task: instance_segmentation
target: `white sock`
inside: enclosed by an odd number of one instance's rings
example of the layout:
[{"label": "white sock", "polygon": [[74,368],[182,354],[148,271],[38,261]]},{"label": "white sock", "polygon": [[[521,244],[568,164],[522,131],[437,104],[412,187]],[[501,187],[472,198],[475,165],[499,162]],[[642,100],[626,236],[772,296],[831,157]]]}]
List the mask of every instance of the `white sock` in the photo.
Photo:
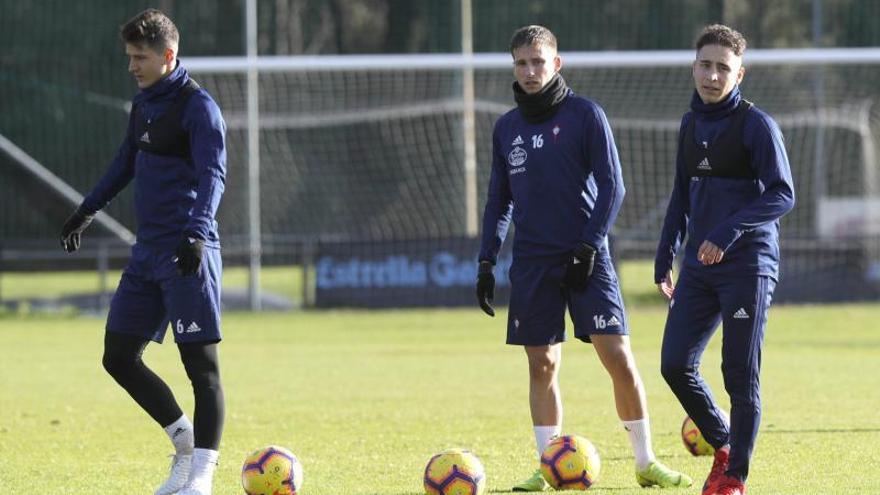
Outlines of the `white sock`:
[{"label": "white sock", "polygon": [[187,415],[182,415],[179,419],[164,428],[175,448],[177,454],[193,454],[194,436],[193,426]]},{"label": "white sock", "polygon": [[539,459],[545,449],[552,439],[560,435],[561,429],[561,425],[553,425],[551,426],[534,426],[534,432],[536,443],[537,454]]},{"label": "white sock", "polygon": [[631,444],[634,452],[636,467],[639,471],[644,470],[649,464],[655,460],[655,455],[652,449],[650,427],[648,417],[639,420],[629,421],[622,421],[624,428],[627,432]]},{"label": "white sock", "polygon": [[218,462],[219,452],[214,450],[199,448],[195,448],[193,454],[192,468],[191,469],[190,480],[194,480],[200,478],[212,478]]}]

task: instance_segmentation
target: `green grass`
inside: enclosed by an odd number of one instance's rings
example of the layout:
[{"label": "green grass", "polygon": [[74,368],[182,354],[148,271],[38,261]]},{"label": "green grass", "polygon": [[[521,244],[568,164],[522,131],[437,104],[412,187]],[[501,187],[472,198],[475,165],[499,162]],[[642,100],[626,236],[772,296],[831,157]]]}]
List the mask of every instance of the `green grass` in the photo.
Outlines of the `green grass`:
[{"label": "green grass", "polygon": [[[0,273],[0,296],[4,300],[16,300],[39,298],[56,298],[78,294],[96,293],[100,290],[102,281],[98,271],[71,271],[69,272],[10,272]],[[301,303],[303,295],[302,270],[297,266],[266,266],[260,272],[261,290],[281,296],[297,304]],[[244,267],[229,267],[224,269],[223,290],[245,290],[248,286],[248,270]],[[121,274],[120,270],[109,270],[103,283],[109,291],[115,289]]]},{"label": "green grass", "polygon": [[[78,294],[94,293],[100,291],[102,280],[97,271],[71,271],[69,272],[20,272],[0,273],[0,300],[12,300],[16,301],[39,298],[56,298]],[[627,306],[662,305],[663,301],[653,285],[653,262],[634,261],[623,263],[619,274]],[[304,298],[302,269],[298,266],[270,266],[262,268],[260,275],[261,290],[286,298],[295,304],[302,304]],[[247,290],[249,273],[245,267],[226,267],[223,276],[223,290]],[[113,290],[120,279],[120,270],[107,271],[106,277],[103,282],[107,290]],[[29,308],[23,306],[18,313],[30,313]],[[4,316],[0,306],[0,317]]]},{"label": "green grass", "polygon": [[[423,467],[432,454],[455,445],[473,450],[486,466],[489,492],[504,492],[536,467],[527,401],[527,368],[521,349],[504,345],[504,311],[493,320],[472,309],[454,310],[348,311],[226,315],[221,355],[227,404],[227,419],[214,494],[239,494],[239,465],[249,451],[272,442],[289,447],[300,457],[305,469],[305,495],[420,494]],[[161,431],[100,368],[102,319],[29,317],[0,319],[0,493],[150,493],[166,473],[170,445]],[[748,487],[751,494],[834,494],[875,493],[880,483],[880,461],[875,454],[880,438],[877,391],[880,386],[880,305],[773,307],[764,354],[764,414]],[[630,449],[613,407],[610,382],[589,345],[566,343],[561,379],[565,408],[564,431],[584,435],[596,444],[604,461],[599,482],[591,492],[620,495],[646,493],[635,484]],[[678,438],[683,412],[659,375],[659,345],[665,313],[661,307],[631,308],[632,340],[648,393],[656,453],[663,461],[694,476],[701,484],[711,459],[690,457]],[[144,359],[171,384],[185,410],[192,411],[191,394],[174,345],[150,346]],[[725,397],[719,371],[719,340],[717,335],[706,355],[704,373],[718,396]],[[693,488],[663,493],[698,493]]]}]

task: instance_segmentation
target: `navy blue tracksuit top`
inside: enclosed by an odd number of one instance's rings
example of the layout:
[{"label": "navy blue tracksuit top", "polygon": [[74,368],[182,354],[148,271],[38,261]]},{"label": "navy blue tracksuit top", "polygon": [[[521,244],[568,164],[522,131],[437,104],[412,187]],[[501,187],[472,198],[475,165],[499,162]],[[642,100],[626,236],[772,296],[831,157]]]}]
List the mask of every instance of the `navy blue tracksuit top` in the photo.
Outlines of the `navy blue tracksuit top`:
[{"label": "navy blue tracksuit top", "polygon": [[[138,244],[159,248],[173,248],[185,234],[203,239],[207,246],[219,247],[219,235],[215,217],[225,186],[226,164],[225,137],[225,124],[218,106],[204,89],[198,89],[189,97],[182,114],[182,127],[189,134],[190,156],[186,158],[155,154],[139,150],[133,140],[131,122],[124,140],[106,173],[83,202],[83,208],[92,213],[104,208],[133,178],[135,183],[135,202]],[[133,103],[147,119],[156,119],[163,114],[189,80],[187,72],[179,63],[173,72],[151,86],[142,90],[135,96]]]},{"label": "navy blue tracksuit top", "polygon": [[[754,180],[719,177],[690,177],[683,156],[683,141],[690,121],[695,118],[694,135],[697,146],[709,149],[730,124],[731,116],[743,101],[737,86],[725,100],[715,104],[704,104],[695,91],[691,103],[692,110],[683,116],[680,129],[675,179],[655,259],[655,283],[660,283],[673,264],[673,257],[687,234],[684,262],[686,267],[712,275],[761,275],[779,279],[779,219],[793,208],[795,201],[793,182],[781,131],[773,119],[754,105],[747,111],[742,130],[742,142],[748,155]],[[704,240],[708,240],[726,252],[720,264],[703,266],[697,259],[697,252]]]},{"label": "navy blue tracksuit top", "polygon": [[585,243],[607,253],[606,237],[616,217],[625,194],[619,159],[611,130],[603,110],[599,105],[570,91],[552,118],[537,124],[528,124],[517,107],[506,113],[496,123],[493,135],[493,158],[486,205],[483,218],[480,260],[495,261],[512,219],[516,228],[513,247],[513,257],[551,260],[568,258],[579,243]]}]

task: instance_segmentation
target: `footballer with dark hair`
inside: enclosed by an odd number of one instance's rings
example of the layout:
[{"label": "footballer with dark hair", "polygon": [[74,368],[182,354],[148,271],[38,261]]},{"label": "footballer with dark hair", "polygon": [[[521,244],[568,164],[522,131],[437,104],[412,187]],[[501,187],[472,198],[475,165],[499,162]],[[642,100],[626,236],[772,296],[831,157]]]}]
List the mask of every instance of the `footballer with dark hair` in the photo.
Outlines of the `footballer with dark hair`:
[{"label": "footballer with dark hair", "polygon": [[[715,452],[714,462],[703,488],[703,495],[743,495],[761,415],[759,371],[768,310],[779,274],[779,219],[794,207],[795,195],[789,163],[780,129],[772,118],[742,97],[739,86],[746,72],[742,62],[747,41],[738,31],[718,24],[706,27],[696,40],[696,58],[692,67],[695,90],[680,126],[675,179],[656,255],[654,278],[660,292],[670,300],[662,347],[661,371],[666,381]],[[731,406],[729,426],[699,371],[700,358],[719,323],[723,322],[722,371]],[[682,268],[675,284],[672,276],[673,258],[686,237]]]},{"label": "footballer with dark hair", "polygon": [[[156,495],[210,495],[224,419],[224,398],[219,374],[218,345],[220,339],[220,286],[222,266],[216,213],[226,184],[225,124],[219,108],[210,95],[193,80],[177,59],[179,34],[173,22],[159,10],[149,9],[131,19],[119,29],[132,73],[140,90],[134,98],[128,126],[122,143],[108,170],[62,227],[61,244],[68,253],[79,249],[81,235],[98,211],[105,207],[130,182],[134,181],[137,239],[112,301],[105,332],[103,366],[145,412],[165,430],[175,449],[168,479],[155,491]],[[167,384],[145,365],[141,357],[149,341],[162,342],[169,324],[194,393],[195,410],[192,423],[181,409]]]}]

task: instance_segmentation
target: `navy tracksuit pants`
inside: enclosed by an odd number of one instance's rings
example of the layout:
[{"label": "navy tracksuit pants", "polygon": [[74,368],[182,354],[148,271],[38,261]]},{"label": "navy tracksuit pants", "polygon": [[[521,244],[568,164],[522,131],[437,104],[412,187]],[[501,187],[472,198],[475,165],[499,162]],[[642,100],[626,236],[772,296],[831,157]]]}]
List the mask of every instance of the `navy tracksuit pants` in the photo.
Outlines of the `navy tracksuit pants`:
[{"label": "navy tracksuit pants", "polygon": [[[776,282],[769,276],[718,277],[685,267],[679,276],[669,310],[662,346],[661,371],[664,378],[684,408],[710,444],[717,448],[729,443],[731,449],[727,474],[745,481],[761,418],[760,383],[759,377],[762,347],[768,312]],[[700,358],[719,323],[723,321],[722,368],[725,389],[731,398],[730,427],[723,420],[711,391],[699,372]]]}]

